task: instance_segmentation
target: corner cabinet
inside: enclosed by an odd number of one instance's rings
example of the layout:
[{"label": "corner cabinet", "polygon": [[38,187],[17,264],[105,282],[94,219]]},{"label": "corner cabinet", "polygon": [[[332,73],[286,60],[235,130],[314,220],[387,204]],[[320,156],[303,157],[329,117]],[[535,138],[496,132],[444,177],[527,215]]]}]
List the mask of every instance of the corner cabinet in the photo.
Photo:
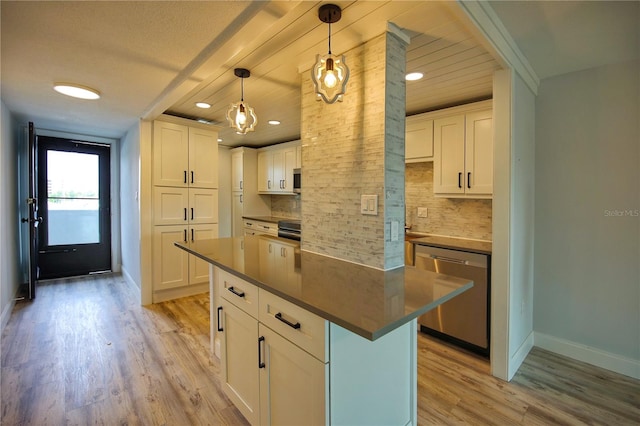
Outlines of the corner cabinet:
[{"label": "corner cabinet", "polygon": [[491,198],[493,190],[493,129],[491,104],[486,102],[455,108],[458,113],[435,118],[433,122],[434,161],[433,186],[435,196],[455,198]]},{"label": "corner cabinet", "polygon": [[298,152],[299,140],[294,142],[279,144],[260,149],[258,152],[258,192],[266,194],[293,194],[293,170],[300,163],[297,158]]},{"label": "corner cabinet", "polygon": [[218,152],[217,129],[202,128],[176,122],[181,120],[170,118],[171,122],[158,120],[153,123],[152,155],[153,161],[152,185],[152,281],[154,302],[208,291],[209,268],[206,262],[188,254],[173,245],[177,241],[191,243],[201,239],[218,238]]}]

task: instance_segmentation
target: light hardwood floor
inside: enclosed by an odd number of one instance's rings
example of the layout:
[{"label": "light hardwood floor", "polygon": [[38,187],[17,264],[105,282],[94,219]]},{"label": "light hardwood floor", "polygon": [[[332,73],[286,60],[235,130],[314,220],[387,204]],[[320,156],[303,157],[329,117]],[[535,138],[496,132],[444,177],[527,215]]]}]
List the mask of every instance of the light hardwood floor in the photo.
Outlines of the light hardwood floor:
[{"label": "light hardwood floor", "polygon": [[[220,390],[218,359],[208,354],[208,295],[196,296],[145,307],[139,306],[138,292],[118,276],[95,276],[82,279],[63,280],[41,285],[35,302],[18,302],[2,335],[1,348],[1,419],[3,425],[121,424],[162,425],[241,425],[247,423]],[[511,383],[490,377],[488,361],[421,335],[419,339],[419,424],[492,424],[503,425],[526,424],[579,424],[640,425],[640,382],[538,349],[533,350]]]}]

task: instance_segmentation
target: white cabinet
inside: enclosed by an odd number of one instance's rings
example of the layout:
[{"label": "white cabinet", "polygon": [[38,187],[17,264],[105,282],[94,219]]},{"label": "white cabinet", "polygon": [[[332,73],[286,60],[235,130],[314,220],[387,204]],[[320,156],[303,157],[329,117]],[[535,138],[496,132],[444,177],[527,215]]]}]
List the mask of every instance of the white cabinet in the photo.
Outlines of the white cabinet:
[{"label": "white cabinet", "polygon": [[433,161],[433,119],[429,119],[427,114],[420,114],[406,117],[405,142],[405,162],[409,163]]},{"label": "white cabinet", "polygon": [[251,219],[244,219],[243,223],[244,225],[244,235],[260,235],[265,234],[274,236],[278,236],[278,227],[276,223],[267,222],[259,221]]},{"label": "white cabinet", "polygon": [[217,131],[188,127],[184,125],[159,121],[154,121],[153,155],[153,179],[154,185],[185,187],[218,188],[218,154]]},{"label": "white cabinet", "polygon": [[491,198],[493,186],[493,138],[492,113],[490,109],[484,109],[434,119],[434,192],[435,196],[477,198]]},{"label": "white cabinet", "polygon": [[[190,244],[201,239],[218,238],[218,147],[216,130],[183,124],[184,120],[168,117],[166,121],[155,120],[152,147],[153,168],[152,213],[153,232],[152,239],[152,278],[154,294],[154,300],[165,300],[205,291],[208,280],[208,264],[204,261],[188,254],[174,246],[174,242],[185,242]],[[161,297],[159,292],[164,292]]]},{"label": "white cabinet", "polygon": [[323,425],[327,423],[326,418],[328,394],[328,369],[326,343],[328,325],[326,321],[218,268],[217,269],[217,288],[220,302],[216,312],[216,330],[220,338],[223,391],[252,425]]},{"label": "white cabinet", "polygon": [[271,198],[267,195],[262,195],[258,194],[257,161],[257,150],[249,148],[242,147],[231,150],[232,188],[232,236],[236,237],[244,235],[243,224],[243,216],[247,215],[260,216],[271,216]]},{"label": "white cabinet", "polygon": [[297,160],[297,153],[295,145],[281,144],[286,146],[276,148],[270,147],[267,149],[261,150],[258,154],[258,191],[262,193],[283,194],[293,194],[293,169],[296,168]]}]

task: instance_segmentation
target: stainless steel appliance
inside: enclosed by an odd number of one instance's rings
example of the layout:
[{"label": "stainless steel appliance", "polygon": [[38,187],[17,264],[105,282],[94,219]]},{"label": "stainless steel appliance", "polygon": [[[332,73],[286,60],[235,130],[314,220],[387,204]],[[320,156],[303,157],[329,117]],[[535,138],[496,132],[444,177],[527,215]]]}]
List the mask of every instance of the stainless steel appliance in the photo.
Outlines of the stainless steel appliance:
[{"label": "stainless steel appliance", "polygon": [[278,220],[278,237],[287,238],[292,240],[301,241],[301,221],[296,219]]},{"label": "stainless steel appliance", "polygon": [[485,356],[489,356],[490,326],[489,316],[490,286],[490,255],[480,254],[421,245],[415,245],[415,267],[444,274],[473,280],[474,286],[469,290],[421,316],[418,320],[422,331],[451,342]]},{"label": "stainless steel appliance", "polygon": [[296,167],[293,171],[293,192],[296,193],[301,193],[301,169]]}]

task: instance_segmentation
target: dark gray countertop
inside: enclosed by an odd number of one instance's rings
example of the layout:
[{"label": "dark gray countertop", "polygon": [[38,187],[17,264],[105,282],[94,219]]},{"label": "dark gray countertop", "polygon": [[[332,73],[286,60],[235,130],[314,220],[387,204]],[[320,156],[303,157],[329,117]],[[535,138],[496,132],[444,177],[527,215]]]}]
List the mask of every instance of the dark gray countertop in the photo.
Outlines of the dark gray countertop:
[{"label": "dark gray countertop", "polygon": [[417,245],[424,245],[448,249],[452,249],[457,250],[475,253],[490,255],[492,254],[492,242],[488,241],[451,237],[436,235],[428,235],[420,236],[417,234],[406,233],[411,238],[410,242]]},{"label": "dark gray countertop", "polygon": [[253,220],[278,224],[276,223],[281,220],[285,220],[288,219],[283,217],[267,216],[243,216],[243,219]]},{"label": "dark gray countertop", "polygon": [[[370,340],[374,340],[403,325],[473,286],[472,281],[439,274],[407,266],[388,271],[384,271],[301,250],[298,242],[265,235],[196,241],[189,244],[175,243],[177,247],[242,278],[319,316]],[[274,257],[286,252],[295,256],[284,262],[274,261]]]}]

